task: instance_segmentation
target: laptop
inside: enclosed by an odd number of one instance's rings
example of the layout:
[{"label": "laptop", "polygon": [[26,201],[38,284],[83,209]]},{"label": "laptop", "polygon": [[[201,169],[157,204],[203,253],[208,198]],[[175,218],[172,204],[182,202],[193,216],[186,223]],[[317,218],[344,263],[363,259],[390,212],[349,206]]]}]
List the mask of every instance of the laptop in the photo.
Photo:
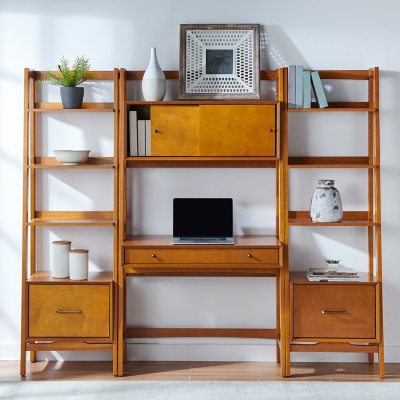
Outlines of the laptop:
[{"label": "laptop", "polygon": [[173,233],[172,244],[234,244],[233,231],[233,200],[230,198],[173,198]]}]

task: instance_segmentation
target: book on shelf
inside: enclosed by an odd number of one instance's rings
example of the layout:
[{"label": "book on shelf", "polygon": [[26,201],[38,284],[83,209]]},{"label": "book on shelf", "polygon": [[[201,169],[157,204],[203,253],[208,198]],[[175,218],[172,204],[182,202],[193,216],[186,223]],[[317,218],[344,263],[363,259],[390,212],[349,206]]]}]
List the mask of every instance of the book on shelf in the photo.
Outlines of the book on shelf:
[{"label": "book on shelf", "polygon": [[137,121],[138,141],[138,155],[139,157],[146,156],[146,125],[145,120],[139,120]]},{"label": "book on shelf", "polygon": [[329,281],[359,281],[359,277],[358,272],[351,268],[339,267],[337,271],[330,271],[326,268],[311,268],[306,272],[306,276],[309,281],[320,281],[324,282]]},{"label": "book on shelf", "polygon": [[296,106],[296,66],[294,65],[289,65],[288,70],[288,108],[295,108]]},{"label": "book on shelf", "polygon": [[138,154],[138,141],[137,120],[137,111],[129,111],[129,156],[137,156]]},{"label": "book on shelf", "polygon": [[311,72],[311,83],[319,108],[324,108],[328,107],[328,105],[326,97],[320,77],[318,71],[313,71],[315,72]]},{"label": "book on shelf", "polygon": [[303,108],[311,108],[311,75],[310,71],[303,71]]},{"label": "book on shelf", "polygon": [[296,80],[295,91],[295,104],[296,108],[303,108],[303,66],[301,65],[296,65],[296,72],[295,76]]}]

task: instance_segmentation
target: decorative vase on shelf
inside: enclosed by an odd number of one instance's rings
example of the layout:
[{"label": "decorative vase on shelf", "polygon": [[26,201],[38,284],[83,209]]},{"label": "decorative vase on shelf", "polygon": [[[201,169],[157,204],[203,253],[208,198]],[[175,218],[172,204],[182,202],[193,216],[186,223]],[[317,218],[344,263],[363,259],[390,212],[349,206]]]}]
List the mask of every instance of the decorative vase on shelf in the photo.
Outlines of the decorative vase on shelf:
[{"label": "decorative vase on shelf", "polygon": [[313,222],[340,222],[343,216],[343,210],[340,193],[337,188],[334,187],[335,181],[333,180],[318,180],[318,187],[314,191],[311,201],[310,212],[310,216]]},{"label": "decorative vase on shelf", "polygon": [[152,47],[151,50],[150,62],[144,74],[142,82],[142,90],[145,101],[162,101],[165,95],[167,86],[165,76],[159,64],[157,59],[156,48]]}]

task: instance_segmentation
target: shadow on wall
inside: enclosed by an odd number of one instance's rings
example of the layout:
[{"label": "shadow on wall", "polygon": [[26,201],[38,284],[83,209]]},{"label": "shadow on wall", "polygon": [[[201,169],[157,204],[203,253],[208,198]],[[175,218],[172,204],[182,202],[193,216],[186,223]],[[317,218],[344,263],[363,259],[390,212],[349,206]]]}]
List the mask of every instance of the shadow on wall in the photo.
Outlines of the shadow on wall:
[{"label": "shadow on wall", "polygon": [[309,69],[310,67],[308,63],[282,28],[282,27],[274,25],[268,26],[261,26],[260,39],[260,66],[262,70],[275,70],[275,69],[293,64],[303,65],[305,69]]}]

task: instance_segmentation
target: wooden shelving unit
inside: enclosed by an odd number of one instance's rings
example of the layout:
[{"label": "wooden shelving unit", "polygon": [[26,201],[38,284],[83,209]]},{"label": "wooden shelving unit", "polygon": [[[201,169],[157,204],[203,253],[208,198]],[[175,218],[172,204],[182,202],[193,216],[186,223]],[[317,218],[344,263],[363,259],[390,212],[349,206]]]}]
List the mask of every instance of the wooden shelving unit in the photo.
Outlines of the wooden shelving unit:
[{"label": "wooden shelving unit", "polygon": [[[24,69],[24,122],[23,221],[22,256],[22,314],[21,337],[21,357],[20,374],[26,375],[26,352],[29,351],[31,361],[36,361],[36,351],[111,351],[113,355],[113,373],[117,376],[117,325],[115,308],[116,300],[117,267],[118,201],[118,164],[119,91],[119,71],[96,71],[97,75],[96,80],[112,82],[115,100],[111,103],[84,103],[82,109],[63,109],[61,103],[39,102],[36,81],[47,78],[46,72]],[[113,264],[110,272],[90,273],[87,281],[72,281],[68,279],[53,279],[51,273],[42,271],[48,266],[37,265],[37,244],[38,230],[42,227],[109,227],[113,229]],[[37,157],[37,138],[41,135],[36,116],[40,113],[68,113],[72,119],[75,113],[88,113],[113,113],[114,144],[112,157],[90,157],[84,164],[77,166],[64,166],[53,157]],[[37,197],[40,192],[37,175],[39,170],[58,169],[74,172],[78,175],[81,170],[113,170],[113,187],[108,189],[114,192],[112,209],[101,211],[54,211],[37,209]],[[72,306],[75,312],[67,312]]]},{"label": "wooden shelving unit", "polygon": [[[120,224],[119,228],[120,250],[119,298],[118,307],[119,318],[118,359],[118,375],[123,376],[123,356],[126,351],[126,342],[127,338],[182,337],[223,337],[268,338],[277,340],[277,360],[281,361],[280,341],[285,341],[286,332],[282,323],[284,282],[282,278],[282,246],[278,239],[282,229],[282,208],[277,203],[277,224],[275,236],[236,236],[234,246],[224,245],[192,246],[187,244],[184,248],[171,245],[171,236],[133,236],[126,229],[127,203],[127,168],[134,168],[275,168],[277,178],[272,190],[276,190],[276,198],[282,198],[283,194],[279,172],[281,156],[281,101],[284,92],[278,89],[276,101],[172,101],[154,102],[134,101],[127,98],[127,86],[130,81],[140,81],[143,76],[143,71],[127,71],[121,68],[121,84],[120,161],[119,202]],[[127,327],[125,320],[125,282],[127,276],[267,276],[277,277],[277,320],[275,329],[208,329]],[[215,145],[210,151],[212,155],[202,154],[202,149],[192,154],[181,154],[177,156],[169,153],[171,148],[169,142],[165,153],[143,157],[130,157],[128,153],[128,111],[133,110],[148,116],[153,123],[152,107],[157,107],[158,116],[164,111],[158,107],[167,107],[173,114],[186,107],[220,107],[245,107],[266,107],[261,110],[268,110],[269,115],[262,114],[262,129],[273,133],[273,154],[263,155],[255,154],[251,148],[243,154],[236,154],[231,150]],[[275,81],[279,89],[281,77],[277,71],[262,71],[261,78]],[[165,71],[166,79],[179,79],[178,71]],[[236,134],[241,135],[246,134],[238,130],[229,130],[233,142]],[[174,136],[169,136],[168,128],[164,127],[161,131],[173,141]],[[179,132],[179,117],[174,127]],[[199,141],[204,133],[200,128]],[[274,121],[272,125],[268,122],[271,117]],[[160,118],[157,124],[163,124]],[[156,127],[152,125],[152,132]]]},{"label": "wooden shelving unit", "polygon": [[[384,377],[382,282],[381,221],[380,188],[379,80],[379,68],[372,68],[368,70],[346,71],[319,71],[321,79],[338,80],[364,80],[368,86],[368,99],[364,102],[329,102],[328,108],[318,109],[315,103],[311,109],[285,109],[289,113],[328,113],[343,112],[364,113],[368,119],[368,127],[365,133],[368,144],[368,155],[363,157],[290,157],[285,150],[283,160],[287,185],[285,204],[287,208],[287,222],[284,247],[288,250],[284,255],[284,269],[289,272],[289,251],[290,247],[289,228],[298,226],[305,227],[366,227],[368,234],[367,251],[369,255],[368,273],[360,273],[360,282],[309,282],[304,276],[305,272],[289,274],[285,291],[287,316],[286,321],[288,340],[285,344],[286,368],[285,375],[290,377],[290,352],[367,352],[369,362],[373,362],[375,353],[379,354],[379,376]],[[333,168],[338,169],[366,169],[368,176],[367,202],[368,206],[367,211],[355,210],[345,210],[341,223],[312,223],[308,210],[289,210],[289,169],[303,169]],[[285,112],[285,123],[284,142],[288,144],[288,120]],[[328,314],[331,309],[342,310],[334,316]],[[318,311],[314,313],[310,311],[308,304],[312,304]],[[287,83],[287,68],[283,71]],[[285,90],[285,100],[288,92],[286,85]],[[325,331],[323,326],[329,327]]]}]

